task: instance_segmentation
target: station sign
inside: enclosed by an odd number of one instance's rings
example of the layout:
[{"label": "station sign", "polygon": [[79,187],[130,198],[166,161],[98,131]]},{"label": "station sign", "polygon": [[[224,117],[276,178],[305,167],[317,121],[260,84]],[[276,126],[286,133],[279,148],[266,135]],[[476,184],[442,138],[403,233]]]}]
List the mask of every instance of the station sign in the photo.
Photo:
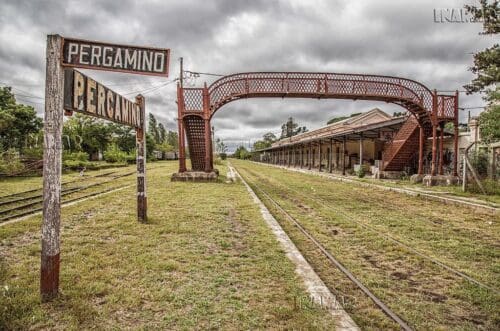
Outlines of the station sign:
[{"label": "station sign", "polygon": [[78,71],[73,69],[68,68],[64,70],[64,109],[68,111],[76,111],[88,115],[108,120],[116,123],[123,124],[137,128],[142,128],[144,119],[139,106],[134,102],[120,95],[98,82]]},{"label": "station sign", "polygon": [[170,49],[150,48],[106,43],[76,39],[63,38],[63,43],[62,50],[63,54],[61,64],[64,66],[121,72],[146,75],[168,76],[168,69],[170,57]]}]

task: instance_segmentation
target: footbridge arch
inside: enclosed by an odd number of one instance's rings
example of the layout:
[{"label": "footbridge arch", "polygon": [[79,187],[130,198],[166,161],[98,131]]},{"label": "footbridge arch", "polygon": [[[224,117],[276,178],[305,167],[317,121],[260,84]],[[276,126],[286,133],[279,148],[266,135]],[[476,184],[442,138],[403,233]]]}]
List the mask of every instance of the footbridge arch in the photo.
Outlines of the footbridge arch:
[{"label": "footbridge arch", "polygon": [[[201,88],[185,88],[179,85],[177,90],[178,104],[179,148],[179,172],[187,172],[185,159],[186,137],[189,147],[192,170],[211,172],[213,168],[210,120],[217,111],[226,104],[240,99],[273,97],[288,98],[338,99],[367,100],[382,101],[399,105],[409,111],[416,119],[420,128],[421,141],[431,134],[436,137],[438,126],[443,126],[447,122],[454,122],[456,134],[458,130],[458,93],[451,95],[441,95],[418,82],[410,79],[390,76],[340,73],[284,72],[246,72],[225,76],[215,81],[209,86],[205,85]],[[436,147],[433,139],[433,160],[435,160]],[[393,152],[397,153],[398,147],[394,145]],[[457,150],[455,145],[455,159]]]}]

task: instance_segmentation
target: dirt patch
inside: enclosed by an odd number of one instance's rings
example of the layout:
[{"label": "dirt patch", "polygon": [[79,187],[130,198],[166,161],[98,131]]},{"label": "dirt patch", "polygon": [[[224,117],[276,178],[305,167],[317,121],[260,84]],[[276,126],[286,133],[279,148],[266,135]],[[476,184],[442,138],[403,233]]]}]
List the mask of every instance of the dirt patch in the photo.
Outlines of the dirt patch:
[{"label": "dirt patch", "polygon": [[378,263],[374,257],[370,255],[365,255],[367,254],[361,256],[363,257],[363,258],[373,266],[373,267],[378,268],[380,267]]},{"label": "dirt patch", "polygon": [[390,275],[395,279],[400,280],[404,280],[408,279],[409,275],[407,273],[401,272],[397,271],[399,272],[394,272]]},{"label": "dirt patch", "polygon": [[238,219],[237,211],[231,207],[228,212],[228,215],[226,219],[231,225],[231,229],[234,234],[234,238],[232,241],[233,248],[238,252],[241,253],[247,249],[244,238],[246,233],[245,229],[241,223]]},{"label": "dirt patch", "polygon": [[446,301],[447,300],[447,296],[437,293],[430,291],[424,290],[420,291],[433,302],[436,302],[441,303]]}]

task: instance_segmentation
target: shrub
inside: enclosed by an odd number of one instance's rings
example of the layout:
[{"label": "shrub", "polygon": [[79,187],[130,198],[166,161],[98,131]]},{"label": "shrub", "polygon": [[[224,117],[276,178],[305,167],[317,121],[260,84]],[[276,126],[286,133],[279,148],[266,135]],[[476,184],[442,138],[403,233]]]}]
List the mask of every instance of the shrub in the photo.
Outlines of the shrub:
[{"label": "shrub", "polygon": [[226,160],[227,158],[227,153],[219,153],[219,156],[221,160]]},{"label": "shrub", "polygon": [[110,163],[115,163],[119,162],[121,163],[126,162],[129,155],[125,152],[119,149],[117,145],[111,145],[104,153],[104,160]]},{"label": "shrub", "polygon": [[486,152],[486,151],[480,149],[476,152],[472,152],[472,153],[469,157],[471,163],[479,175],[483,176],[487,174],[488,164],[488,156]]},{"label": "shrub", "polygon": [[363,166],[360,166],[359,170],[356,173],[356,175],[360,178],[366,177],[365,176],[365,171]]},{"label": "shrub", "polygon": [[214,164],[217,165],[222,165],[222,160],[224,160],[220,157],[216,157],[214,160]]},{"label": "shrub", "polygon": [[89,159],[89,154],[85,152],[64,152],[63,155],[63,160],[66,161],[76,161],[87,162]]},{"label": "shrub", "polygon": [[87,161],[75,160],[64,160],[63,163],[63,168],[68,169],[75,170],[79,170],[82,168],[88,168],[90,164],[91,163]]},{"label": "shrub", "polygon": [[36,148],[32,148],[24,149],[23,152],[23,156],[30,159],[37,159],[39,160],[43,158],[43,149],[42,147],[38,147]]},{"label": "shrub", "polygon": [[20,172],[24,169],[24,165],[22,164],[20,160],[19,153],[14,149],[9,149],[1,155],[0,162],[0,174],[12,175],[16,173]]}]

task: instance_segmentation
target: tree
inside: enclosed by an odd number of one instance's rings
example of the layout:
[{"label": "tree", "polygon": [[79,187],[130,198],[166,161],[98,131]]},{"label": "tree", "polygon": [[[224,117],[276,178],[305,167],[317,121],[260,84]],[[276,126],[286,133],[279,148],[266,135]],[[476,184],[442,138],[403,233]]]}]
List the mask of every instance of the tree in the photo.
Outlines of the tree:
[{"label": "tree", "polygon": [[28,140],[30,135],[38,133],[42,126],[42,122],[41,118],[37,117],[33,107],[17,103],[11,87],[0,87],[0,147],[3,149],[14,148],[20,151],[28,145]]},{"label": "tree", "polygon": [[216,152],[220,154],[223,154],[227,153],[227,147],[223,141],[219,138],[217,138],[216,141]]},{"label": "tree", "polygon": [[342,116],[331,118],[331,119],[327,121],[327,125],[335,123],[349,118],[357,116],[363,113],[359,112],[357,113],[352,113],[351,115],[347,116]]},{"label": "tree", "polygon": [[481,139],[486,143],[491,143],[500,141],[500,105],[492,105],[480,114],[479,118]]},{"label": "tree", "polygon": [[281,134],[280,139],[287,138],[294,136],[301,133],[307,132],[307,130],[305,126],[301,127],[294,121],[293,117],[289,117],[287,121],[281,127]]},{"label": "tree", "polygon": [[113,123],[109,123],[110,131],[112,135],[112,140],[115,145],[122,151],[129,153],[133,152],[136,147],[136,139],[135,132],[134,128],[127,126],[119,124]]},{"label": "tree", "polygon": [[155,117],[152,113],[149,113],[148,133],[150,134],[153,139],[154,142],[159,144],[160,143],[161,143],[160,139],[160,135],[157,121]]},{"label": "tree", "polygon": [[178,133],[174,131],[170,131],[170,130],[167,132],[166,141],[169,145],[173,146],[174,150],[178,150]]},{"label": "tree", "polygon": [[[485,92],[486,96],[484,98],[488,103],[486,110],[480,114],[479,119],[481,137],[486,143],[491,142],[500,141],[500,106],[499,102],[500,98],[500,91],[499,87],[500,75],[500,48],[499,44],[494,44],[493,46],[484,50],[474,54],[473,66],[469,69],[477,76],[469,84],[464,86],[468,94],[480,92]],[[493,0],[490,5],[487,0],[480,0],[480,8],[469,5],[465,6],[466,10],[477,20],[483,21],[483,32],[480,34],[498,34],[500,31],[500,26],[498,23],[498,12],[499,0]]]},{"label": "tree", "polygon": [[275,142],[277,140],[276,136],[271,132],[267,132],[269,133],[264,134],[263,139],[258,141],[254,142],[252,149],[254,151],[270,147],[274,141]]},{"label": "tree", "polygon": [[166,134],[167,136],[166,130],[163,124],[161,123],[159,123],[158,126],[158,139],[157,143],[161,144],[165,142],[166,142]]},{"label": "tree", "polygon": [[64,146],[71,151],[84,151],[90,155],[99,151],[104,152],[112,141],[112,127],[106,121],[93,117],[76,113],[63,123],[63,137],[66,136],[69,141],[68,146]]},{"label": "tree", "polygon": [[242,145],[240,145],[235,151],[233,154],[233,157],[240,159],[248,159],[251,157],[251,153]]},{"label": "tree", "polygon": [[267,133],[263,135],[263,139],[265,142],[272,143],[276,141],[277,139],[276,135],[274,133],[270,132]]}]

